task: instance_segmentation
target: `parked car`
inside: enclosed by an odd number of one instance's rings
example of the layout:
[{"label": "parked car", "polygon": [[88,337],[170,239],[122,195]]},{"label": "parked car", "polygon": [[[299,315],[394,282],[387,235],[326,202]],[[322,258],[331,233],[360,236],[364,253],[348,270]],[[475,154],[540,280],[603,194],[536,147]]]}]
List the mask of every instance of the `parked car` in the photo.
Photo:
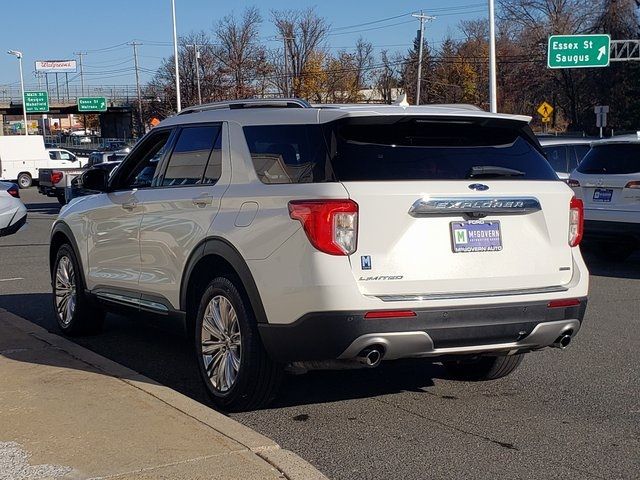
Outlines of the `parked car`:
[{"label": "parked car", "polygon": [[80,168],[72,168],[51,168],[40,169],[38,180],[38,192],[49,197],[56,197],[59,203],[64,206],[67,203],[72,180],[79,175],[86,171],[86,167]]},{"label": "parked car", "polygon": [[111,175],[94,168],[83,174],[83,188],[92,195],[66,205],[53,225],[50,248],[54,309],[60,330],[72,336],[100,329],[106,310],[125,309],[181,320],[194,341],[199,372],[214,402],[223,409],[253,409],[265,404],[275,395],[285,364],[298,369],[376,367],[384,360],[419,357],[441,362],[453,378],[487,380],[506,376],[517,368],[526,353],[548,347],[565,348],[580,329],[586,307],[589,275],[578,248],[582,235],[582,203],[564,182],[559,181],[528,125],[530,117],[489,113],[466,106],[311,106],[301,100],[237,100],[189,108],[159,124],[141,140]]},{"label": "parked car", "polygon": [[27,210],[20,198],[19,188],[17,184],[5,182],[0,182],[0,237],[16,233],[26,222],[27,218]]},{"label": "parked car", "polygon": [[592,148],[569,179],[569,184],[574,190],[577,197],[583,200],[585,207],[585,241],[596,246],[594,253],[608,259],[623,260],[640,248],[640,135],[615,137],[592,143]]},{"label": "parked car", "polygon": [[89,156],[87,164],[88,167],[92,167],[102,163],[111,162],[119,162],[123,160],[126,156],[128,152],[120,151],[111,152],[111,151],[106,152],[102,152],[96,151],[97,152],[92,152]]},{"label": "parked car", "polygon": [[61,168],[65,168],[71,166],[82,168],[88,161],[79,157],[72,153],[67,150],[59,148],[47,148],[50,160],[55,161],[57,165]]},{"label": "parked car", "polygon": [[77,167],[81,165],[81,160],[71,153],[62,149],[45,149],[42,136],[33,135],[25,136],[0,136],[0,180],[16,182],[22,188],[29,188],[38,177],[40,169],[47,168],[62,168]]},{"label": "parked car", "polygon": [[110,152],[121,151],[119,152],[129,153],[131,149],[126,142],[122,141],[112,141],[105,144],[101,151]]},{"label": "parked car", "polygon": [[570,174],[582,160],[590,148],[590,143],[595,139],[583,138],[557,137],[552,136],[538,138],[545,152],[547,159],[558,175],[558,177],[564,180],[568,179]]}]

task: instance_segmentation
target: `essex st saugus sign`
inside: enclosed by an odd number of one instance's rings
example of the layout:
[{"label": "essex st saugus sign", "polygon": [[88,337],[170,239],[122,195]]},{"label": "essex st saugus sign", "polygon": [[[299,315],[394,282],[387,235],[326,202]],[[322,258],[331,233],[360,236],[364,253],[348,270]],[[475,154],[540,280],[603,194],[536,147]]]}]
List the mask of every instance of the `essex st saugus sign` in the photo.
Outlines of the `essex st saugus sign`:
[{"label": "essex st saugus sign", "polygon": [[592,35],[558,35],[550,36],[548,42],[548,67],[552,69],[571,68],[608,67],[610,58],[610,36],[607,34],[594,34]]}]

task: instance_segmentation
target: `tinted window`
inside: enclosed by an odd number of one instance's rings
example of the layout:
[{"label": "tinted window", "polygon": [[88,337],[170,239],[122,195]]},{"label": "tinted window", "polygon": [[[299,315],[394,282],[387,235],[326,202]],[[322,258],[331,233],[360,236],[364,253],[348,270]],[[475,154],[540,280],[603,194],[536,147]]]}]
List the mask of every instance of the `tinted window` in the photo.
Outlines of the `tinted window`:
[{"label": "tinted window", "polygon": [[577,169],[579,172],[587,174],[624,174],[640,172],[640,144],[607,144],[592,147],[580,164]]},{"label": "tinted window", "polygon": [[[182,129],[171,156],[162,182],[162,186],[182,186],[202,183],[205,170],[220,131],[219,126],[199,126],[197,127],[189,127]],[[216,175],[214,164],[220,165],[219,154],[213,163],[209,173],[211,177],[207,183],[214,183],[219,177],[219,167]]]},{"label": "tinted window", "polygon": [[117,171],[119,176],[115,181],[118,188],[128,189],[129,188],[143,188],[151,186],[159,160],[163,156],[166,149],[168,140],[170,135],[168,131],[155,133],[147,138],[135,154],[127,159]]},{"label": "tinted window", "polygon": [[327,150],[321,125],[279,125],[277,126],[256,126],[244,127],[244,132],[256,172],[261,182],[269,184],[321,182],[331,180],[331,175],[325,172]]},{"label": "tinted window", "polygon": [[449,180],[473,178],[490,178],[544,180],[556,180],[557,176],[543,156],[526,137],[530,137],[530,131],[517,127],[511,122],[497,120],[457,118],[453,119],[381,117],[348,119],[327,127],[326,134],[331,156],[331,164],[337,178],[342,181],[377,180]]},{"label": "tinted window", "polygon": [[59,153],[61,161],[62,160],[71,161],[71,160],[75,160],[75,158],[72,158],[70,154],[68,152],[60,151]]},{"label": "tinted window", "polygon": [[556,172],[568,172],[567,165],[566,150],[566,146],[557,145],[552,146],[542,146],[545,152],[549,163]]},{"label": "tinted window", "polygon": [[570,157],[571,162],[570,167],[571,171],[574,170],[586,155],[590,149],[590,145],[584,144],[585,145],[579,144],[581,145],[574,145],[573,147],[575,154]]},{"label": "tinted window", "polygon": [[55,160],[56,158],[56,152],[52,151],[50,151],[49,154],[50,159],[51,159]]}]

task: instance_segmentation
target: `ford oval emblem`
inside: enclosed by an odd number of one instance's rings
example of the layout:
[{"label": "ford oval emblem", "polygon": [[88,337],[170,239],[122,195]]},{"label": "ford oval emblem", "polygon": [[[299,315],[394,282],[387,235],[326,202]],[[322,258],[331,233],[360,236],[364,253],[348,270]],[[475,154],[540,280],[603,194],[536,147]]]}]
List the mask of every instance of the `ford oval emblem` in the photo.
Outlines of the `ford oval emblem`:
[{"label": "ford oval emblem", "polygon": [[489,189],[488,185],[476,183],[475,184],[468,185],[470,189],[478,191],[485,191]]}]

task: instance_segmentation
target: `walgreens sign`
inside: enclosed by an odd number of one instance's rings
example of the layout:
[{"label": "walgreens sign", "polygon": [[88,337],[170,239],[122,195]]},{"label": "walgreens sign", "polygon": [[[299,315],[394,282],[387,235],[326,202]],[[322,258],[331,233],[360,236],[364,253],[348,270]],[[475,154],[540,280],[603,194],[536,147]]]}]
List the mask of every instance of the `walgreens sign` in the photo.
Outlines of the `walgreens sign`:
[{"label": "walgreens sign", "polygon": [[77,69],[76,60],[46,60],[42,61],[35,61],[35,70],[39,72],[50,73],[74,73]]}]

